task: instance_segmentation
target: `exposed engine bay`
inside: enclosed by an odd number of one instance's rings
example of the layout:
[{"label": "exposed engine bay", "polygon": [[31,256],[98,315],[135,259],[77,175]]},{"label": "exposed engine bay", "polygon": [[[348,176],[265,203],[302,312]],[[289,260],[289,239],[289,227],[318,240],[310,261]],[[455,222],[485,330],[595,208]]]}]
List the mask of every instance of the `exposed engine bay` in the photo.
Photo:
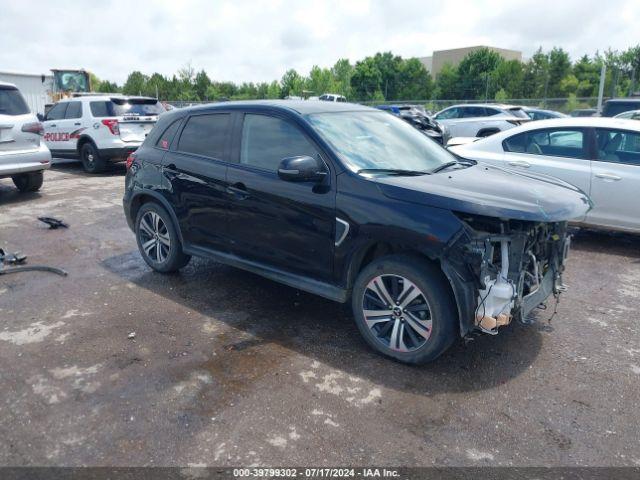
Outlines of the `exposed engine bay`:
[{"label": "exposed engine bay", "polygon": [[500,327],[508,324],[514,319],[524,323],[529,323],[527,318],[534,309],[544,303],[550,295],[558,296],[563,290],[562,274],[570,243],[566,222],[549,223],[502,219],[464,214],[457,214],[464,224],[464,232],[457,238],[448,255],[448,260],[455,265],[455,271],[474,287],[472,297],[474,301],[473,328],[495,335]]}]

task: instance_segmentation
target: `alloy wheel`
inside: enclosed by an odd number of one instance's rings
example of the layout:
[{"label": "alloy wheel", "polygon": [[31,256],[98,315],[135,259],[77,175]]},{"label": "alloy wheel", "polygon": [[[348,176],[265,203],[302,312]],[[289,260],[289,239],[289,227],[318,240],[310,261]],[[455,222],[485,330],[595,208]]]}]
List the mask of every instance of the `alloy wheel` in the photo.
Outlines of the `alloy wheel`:
[{"label": "alloy wheel", "polygon": [[167,226],[160,216],[155,211],[149,211],[144,214],[140,220],[139,228],[140,244],[145,254],[151,259],[158,263],[163,263],[169,255],[171,244],[170,238]]},{"label": "alloy wheel", "polygon": [[389,349],[400,352],[409,352],[417,350],[425,344],[431,335],[432,329],[431,310],[425,295],[415,284],[406,278],[398,275],[385,274],[377,276],[370,281],[364,292],[362,306],[365,323],[377,340]]}]

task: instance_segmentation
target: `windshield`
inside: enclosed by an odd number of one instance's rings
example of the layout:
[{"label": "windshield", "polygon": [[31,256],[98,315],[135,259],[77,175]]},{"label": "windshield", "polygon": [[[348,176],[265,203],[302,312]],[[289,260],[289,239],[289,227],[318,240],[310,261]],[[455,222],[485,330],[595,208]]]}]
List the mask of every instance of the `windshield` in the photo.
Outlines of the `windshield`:
[{"label": "windshield", "polygon": [[111,98],[112,112],[112,116],[139,115],[158,115],[164,112],[165,110],[157,100],[153,99],[137,99]]},{"label": "windshield", "polygon": [[452,154],[402,120],[383,112],[374,112],[361,111],[357,112],[324,113],[307,115],[307,119],[316,130],[334,149],[346,166],[354,171],[374,169],[391,169],[421,171],[431,171],[441,165],[457,160]]}]

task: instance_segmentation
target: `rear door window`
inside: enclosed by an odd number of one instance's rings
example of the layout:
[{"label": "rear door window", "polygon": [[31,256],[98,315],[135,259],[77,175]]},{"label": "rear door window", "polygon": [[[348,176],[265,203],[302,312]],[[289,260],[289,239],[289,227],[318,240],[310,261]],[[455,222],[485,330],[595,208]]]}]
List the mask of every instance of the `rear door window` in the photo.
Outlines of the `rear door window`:
[{"label": "rear door window", "polygon": [[65,117],[67,119],[77,119],[82,117],[82,103],[78,101],[69,102],[66,110]]},{"label": "rear door window", "polygon": [[225,155],[229,135],[230,123],[230,114],[224,113],[218,114],[210,114],[193,116],[188,119],[187,123],[183,129],[178,143],[177,150],[181,152],[199,155],[222,160],[226,160]]},{"label": "rear door window", "polygon": [[598,150],[598,160],[609,162],[628,164],[635,165],[640,165],[640,133],[620,130],[597,129],[596,134]]},{"label": "rear door window", "polygon": [[24,99],[18,90],[14,88],[4,88],[0,87],[0,115],[9,115],[13,116],[26,114],[30,113],[29,108]]},{"label": "rear door window", "polygon": [[318,151],[297,126],[284,120],[266,115],[246,114],[243,123],[240,163],[272,171],[276,171],[282,160],[288,157],[308,155],[317,158]]},{"label": "rear door window", "polygon": [[463,118],[469,118],[482,117],[486,116],[485,108],[483,107],[463,107]]},{"label": "rear door window", "polygon": [[588,159],[586,144],[586,135],[582,129],[563,129],[552,129],[534,130],[509,137],[503,143],[504,150],[508,152],[519,153],[524,153],[549,156],[569,157],[583,159]]},{"label": "rear door window", "polygon": [[47,114],[46,119],[47,121],[52,120],[57,120],[64,119],[67,110],[68,102],[61,103],[55,104]]}]

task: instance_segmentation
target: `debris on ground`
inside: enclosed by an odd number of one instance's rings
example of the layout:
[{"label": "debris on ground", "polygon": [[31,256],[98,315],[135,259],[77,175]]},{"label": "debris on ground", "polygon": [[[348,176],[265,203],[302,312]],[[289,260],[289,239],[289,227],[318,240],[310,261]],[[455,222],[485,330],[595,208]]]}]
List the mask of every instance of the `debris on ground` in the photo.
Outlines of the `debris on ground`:
[{"label": "debris on ground", "polygon": [[[0,247],[0,275],[30,271],[44,271],[54,273],[62,276],[66,276],[68,275],[66,271],[60,268],[42,265],[23,265],[26,261],[27,256],[20,252],[12,253],[7,253],[2,249]],[[9,268],[4,268],[4,265],[19,265]]]},{"label": "debris on ground", "polygon": [[38,220],[49,225],[50,229],[64,228],[68,228],[69,226],[61,220],[53,217],[49,217],[43,216],[42,217],[38,217]]},{"label": "debris on ground", "polygon": [[129,333],[127,338],[130,339],[135,339],[136,335],[136,332],[134,331]]}]

